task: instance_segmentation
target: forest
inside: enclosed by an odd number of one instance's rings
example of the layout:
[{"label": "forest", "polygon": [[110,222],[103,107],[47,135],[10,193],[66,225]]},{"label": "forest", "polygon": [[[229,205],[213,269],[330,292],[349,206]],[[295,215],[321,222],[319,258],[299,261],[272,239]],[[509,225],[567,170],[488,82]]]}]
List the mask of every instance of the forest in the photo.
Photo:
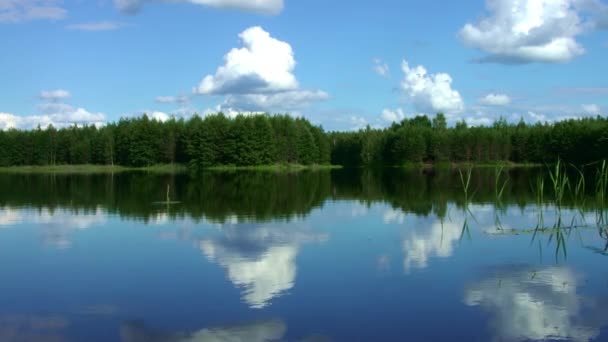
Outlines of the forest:
[{"label": "forest", "polygon": [[502,161],[517,163],[552,163],[559,159],[579,165],[608,159],[608,118],[599,117],[567,120],[554,123],[539,123],[531,125],[522,121],[511,125],[502,118],[490,126],[468,126],[464,121],[448,128],[445,116],[441,113],[432,118],[421,116],[403,120],[383,129],[366,128],[353,132],[327,132],[303,118],[294,118],[288,115],[240,115],[232,119],[220,113],[203,117],[195,116],[188,120],[170,120],[163,122],[152,119],[145,115],[137,118],[125,118],[102,127],[90,126],[75,126],[58,129],[51,126],[32,130],[15,130],[0,131],[0,166],[51,165],[74,165],[87,164],[141,167],[162,164],[184,164],[195,170],[218,166],[248,166],[282,164],[321,165],[332,164],[350,167],[373,166],[400,166],[410,163],[439,163],[462,162],[484,163]]},{"label": "forest", "polygon": [[328,137],[320,127],[313,126],[308,120],[282,115],[271,115],[238,116],[232,119],[222,114],[203,117],[195,116],[188,121],[174,119],[164,122],[151,119],[147,116],[125,119],[98,128],[93,126],[63,128],[58,130],[51,126],[45,129],[0,131],[0,166],[87,164],[132,166],[137,167],[171,163],[184,164],[195,169],[217,166],[233,165],[238,166],[267,165],[279,163],[308,165],[330,163],[330,150]]},{"label": "forest", "polygon": [[599,161],[608,158],[608,119],[601,117],[565,120],[554,123],[538,123],[531,125],[521,121],[516,124],[509,124],[504,119],[500,119],[490,126],[478,126],[470,127],[464,122],[459,122],[453,127],[447,127],[445,115],[439,113],[432,120],[425,116],[419,116],[396,123],[386,129],[374,129],[368,128],[355,132],[330,133],[332,152],[332,163],[347,166],[368,166],[372,165],[397,166],[409,163],[432,163],[455,162],[489,163],[500,161],[506,161],[520,164],[533,163],[537,164],[552,163],[560,159],[578,165]]}]

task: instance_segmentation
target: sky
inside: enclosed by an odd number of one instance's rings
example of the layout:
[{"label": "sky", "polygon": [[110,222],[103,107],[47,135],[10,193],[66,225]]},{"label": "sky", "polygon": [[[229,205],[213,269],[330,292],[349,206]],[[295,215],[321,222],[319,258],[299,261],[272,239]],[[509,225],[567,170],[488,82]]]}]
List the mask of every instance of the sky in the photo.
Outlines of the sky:
[{"label": "sky", "polygon": [[337,1],[317,0],[0,0],[0,129],[98,124],[146,114],[159,120],[222,112],[233,117],[238,113],[284,113],[304,117],[328,130],[355,130],[366,126],[387,127],[393,122],[423,114],[431,116],[443,111],[450,125],[463,120],[472,125],[488,125],[502,117],[508,121],[545,122],[605,114],[608,107],[608,3],[603,0],[469,0],[465,1],[413,0]]}]

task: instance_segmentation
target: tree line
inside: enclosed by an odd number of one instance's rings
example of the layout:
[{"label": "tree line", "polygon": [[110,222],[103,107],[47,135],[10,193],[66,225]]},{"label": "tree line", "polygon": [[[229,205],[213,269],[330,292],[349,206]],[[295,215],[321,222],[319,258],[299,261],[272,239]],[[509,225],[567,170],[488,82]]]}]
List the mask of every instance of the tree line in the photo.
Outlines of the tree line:
[{"label": "tree line", "polygon": [[369,127],[355,132],[335,132],[330,134],[332,149],[332,163],[348,166],[398,166],[407,163],[471,162],[478,163],[509,161],[517,163],[552,163],[560,159],[576,164],[591,163],[608,158],[608,119],[598,116],[594,118],[573,119],[550,123],[527,124],[523,120],[516,124],[508,124],[505,119],[500,119],[490,126],[478,126],[470,127],[464,122],[459,122],[453,127],[447,127],[445,116],[441,113],[431,119],[426,116],[419,116],[396,123],[385,129],[373,129]]},{"label": "tree line", "polygon": [[439,114],[432,118],[421,116],[403,120],[383,129],[366,128],[355,132],[327,132],[303,118],[296,118],[286,115],[260,115],[228,117],[220,113],[202,118],[197,115],[188,120],[157,121],[146,116],[123,119],[102,127],[88,126],[57,129],[52,126],[30,130],[16,130],[0,131],[0,166],[84,164],[117,165],[137,167],[173,163],[185,164],[195,169],[226,165],[249,166],[283,163],[308,165],[315,164],[331,164],[347,166],[398,166],[408,163],[475,162],[511,161],[517,163],[552,163],[558,159],[577,164],[584,164],[608,158],[608,119],[601,117],[567,120],[554,123],[539,123],[531,125],[522,121],[511,125],[502,118],[490,126],[469,127],[464,121],[448,128],[444,114]]},{"label": "tree line", "polygon": [[90,126],[57,129],[51,126],[44,129],[0,131],[0,166],[84,164],[115,165],[138,167],[171,163],[187,164],[194,168],[201,168],[224,165],[246,166],[284,163],[309,165],[330,163],[330,149],[328,137],[321,127],[312,125],[308,120],[284,115],[261,115],[229,117],[220,114],[203,117],[195,116],[187,121],[173,119],[163,122],[144,116],[137,118],[122,119],[116,123],[111,123],[102,127]]}]

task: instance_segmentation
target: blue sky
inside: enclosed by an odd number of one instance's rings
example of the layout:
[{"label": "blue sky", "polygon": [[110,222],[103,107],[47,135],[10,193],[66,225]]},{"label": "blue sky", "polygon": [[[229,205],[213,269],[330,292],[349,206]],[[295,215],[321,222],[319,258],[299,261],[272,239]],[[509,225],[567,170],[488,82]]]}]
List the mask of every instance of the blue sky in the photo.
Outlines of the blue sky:
[{"label": "blue sky", "polygon": [[98,123],[146,113],[163,120],[171,116],[188,117],[195,113],[203,115],[220,110],[230,115],[240,112],[286,112],[306,117],[328,129],[353,130],[368,125],[382,127],[406,117],[444,112],[451,123],[464,119],[471,124],[489,124],[501,116],[510,121],[552,121],[566,118],[603,114],[608,107],[608,62],[608,5],[602,0],[476,0],[455,2],[378,0],[374,1],[265,0],[0,0],[0,80],[0,128]]}]

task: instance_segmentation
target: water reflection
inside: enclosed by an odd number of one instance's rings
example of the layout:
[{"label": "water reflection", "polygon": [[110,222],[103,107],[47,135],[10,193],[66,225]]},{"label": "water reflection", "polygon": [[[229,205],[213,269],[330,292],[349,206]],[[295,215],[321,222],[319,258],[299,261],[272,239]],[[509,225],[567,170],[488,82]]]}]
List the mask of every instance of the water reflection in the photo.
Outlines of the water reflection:
[{"label": "water reflection", "polygon": [[547,267],[539,270],[525,266],[498,269],[487,278],[469,285],[465,292],[464,302],[470,306],[480,306],[491,314],[490,328],[498,340],[513,341],[559,339],[586,341],[599,336],[601,326],[607,322],[606,310],[596,305],[597,299],[585,298],[577,293],[577,289],[580,285],[579,279],[571,269],[566,267]]},{"label": "water reflection", "polygon": [[5,315],[0,317],[0,341],[21,341],[25,342],[30,341],[61,342],[68,341],[67,334],[67,330],[69,326],[69,321],[61,316],[46,316],[24,315]]},{"label": "water reflection", "polygon": [[0,228],[1,228],[13,225],[18,223],[22,220],[22,216],[19,210],[10,208],[11,207],[3,208],[5,207],[0,207]]},{"label": "water reflection", "polygon": [[[342,173],[262,174],[209,174],[193,180],[184,176],[139,175],[51,177],[0,175],[0,184],[16,190],[0,192],[0,259],[5,260],[0,287],[0,306],[9,312],[66,313],[70,320],[56,326],[43,324],[29,316],[0,320],[0,340],[62,340],[67,330],[77,337],[109,328],[113,337],[129,341],[293,340],[288,334],[286,321],[295,334],[309,331],[311,326],[322,328],[341,340],[372,340],[380,330],[394,340],[404,336],[419,340],[457,339],[451,333],[463,340],[488,340],[478,328],[488,322],[495,340],[570,339],[583,341],[599,337],[605,321],[601,308],[602,298],[582,294],[604,288],[587,288],[572,270],[584,272],[598,284],[604,281],[598,267],[603,266],[606,241],[592,229],[577,229],[559,241],[573,250],[570,259],[544,258],[557,266],[500,268],[476,281],[469,278],[488,264],[536,263],[539,252],[555,256],[556,239],[549,228],[536,232],[539,208],[543,210],[544,227],[552,228],[557,212],[550,203],[537,203],[530,189],[530,177],[513,175],[500,206],[494,205],[493,179],[480,172],[472,180],[477,191],[466,209],[458,179],[449,174],[425,174],[400,171],[377,175],[355,170],[352,175]],[[194,325],[186,317],[224,322],[255,318],[268,312],[283,318],[221,327]],[[582,213],[565,207],[560,211],[565,222],[596,222],[592,200]],[[454,314],[463,316],[459,327],[451,326],[429,332],[429,321],[449,322]],[[140,317],[146,322],[163,321],[160,331],[138,323],[122,323],[129,317]],[[179,203],[166,206],[152,203],[166,196],[167,182]],[[55,248],[79,247],[60,252],[40,247],[40,241]],[[113,303],[76,310],[83,303]],[[158,316],[183,309],[171,319]],[[403,326],[390,321],[397,316]]]},{"label": "water reflection", "polygon": [[209,260],[217,263],[226,269],[228,277],[232,283],[243,289],[243,299],[250,307],[259,309],[268,305],[272,299],[287,291],[293,287],[297,272],[296,259],[300,246],[305,243],[326,241],[328,237],[327,234],[316,233],[308,229],[298,228],[297,223],[292,226],[283,226],[244,224],[230,224],[221,226],[221,236],[217,238],[206,238],[199,241],[199,247]]},{"label": "water reflection", "polygon": [[123,342],[191,342],[236,341],[261,342],[282,340],[288,328],[283,321],[276,319],[272,319],[249,323],[229,326],[203,329],[193,332],[167,332],[157,331],[147,327],[143,323],[135,322],[128,322],[123,324],[120,330],[120,335]]},{"label": "water reflection", "polygon": [[448,258],[453,254],[456,244],[460,239],[462,232],[463,220],[458,219],[452,220],[439,220],[433,223],[429,226],[424,225],[420,228],[412,230],[409,235],[403,239],[402,248],[404,255],[404,259],[403,263],[405,272],[409,272],[413,268],[421,269],[426,268],[431,257]]},{"label": "water reflection", "polygon": [[40,228],[40,232],[42,236],[42,240],[45,245],[54,247],[60,249],[66,249],[72,246],[71,236],[73,232],[80,230],[84,230],[97,225],[104,225],[107,221],[107,214],[100,206],[92,210],[78,210],[58,209],[52,210],[45,208],[39,210],[18,208],[4,207],[0,209],[0,227],[7,227],[24,224],[35,225]]},{"label": "water reflection", "polygon": [[[444,217],[448,203],[462,203],[462,192],[458,171],[443,171],[429,172],[386,169],[382,170],[342,170],[292,173],[250,172],[218,173],[207,173],[192,178],[186,174],[172,175],[133,173],[124,173],[112,175],[30,175],[0,174],[0,188],[11,189],[0,193],[0,206],[17,207],[80,209],[95,210],[100,207],[112,214],[149,221],[162,211],[171,219],[189,217],[196,220],[205,219],[216,222],[222,222],[232,216],[247,216],[261,222],[279,218],[295,218],[304,216],[330,200],[354,200],[367,205],[376,202],[383,202],[400,211],[425,216],[432,214]],[[510,171],[508,184],[504,191],[502,202],[506,205],[523,205],[535,202],[535,195],[530,188],[530,180],[537,176],[538,172],[533,169]],[[494,203],[494,170],[475,170],[470,188],[476,190],[472,204]],[[167,185],[171,189],[170,198],[180,203],[167,207],[152,204],[166,198]],[[353,209],[352,216],[365,215],[366,205],[356,205]]]}]

